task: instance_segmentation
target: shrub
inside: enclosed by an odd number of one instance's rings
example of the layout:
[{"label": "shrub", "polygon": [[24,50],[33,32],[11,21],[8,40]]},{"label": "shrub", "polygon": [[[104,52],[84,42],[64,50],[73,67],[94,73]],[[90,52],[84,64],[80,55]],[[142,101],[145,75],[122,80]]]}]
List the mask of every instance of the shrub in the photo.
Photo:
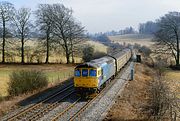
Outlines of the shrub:
[{"label": "shrub", "polygon": [[37,89],[40,89],[47,86],[48,84],[48,80],[46,76],[43,72],[34,70],[23,70],[19,71],[16,71],[12,72],[12,74],[10,76],[9,88],[8,91],[10,95],[17,95],[33,91]]},{"label": "shrub", "polygon": [[152,53],[151,49],[145,46],[141,46],[143,47],[140,47],[139,52],[143,53],[145,56],[150,57],[148,56]]},{"label": "shrub", "polygon": [[153,120],[155,121],[159,121],[164,119],[167,115],[167,113],[169,109],[169,107],[171,104],[169,93],[170,93],[169,88],[167,85],[167,83],[163,80],[162,79],[160,75],[157,80],[156,78],[152,83],[151,82],[149,88],[150,98],[148,104],[149,102],[149,105],[147,109],[149,110],[151,118],[155,119]]},{"label": "shrub", "polygon": [[0,94],[0,102],[4,100],[3,96]]}]

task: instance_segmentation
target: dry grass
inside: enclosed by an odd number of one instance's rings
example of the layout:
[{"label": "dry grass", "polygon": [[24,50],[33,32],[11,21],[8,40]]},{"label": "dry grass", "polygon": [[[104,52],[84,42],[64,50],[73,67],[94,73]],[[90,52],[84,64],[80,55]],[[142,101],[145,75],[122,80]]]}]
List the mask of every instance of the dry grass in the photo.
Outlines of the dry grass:
[{"label": "dry grass", "polygon": [[180,100],[180,92],[179,94],[180,90],[180,71],[177,71],[169,70],[165,72],[165,77],[170,88],[176,95]]},{"label": "dry grass", "polygon": [[125,44],[123,43],[128,44],[135,44],[135,43],[139,44],[143,46],[144,45],[149,47],[155,43],[153,42],[152,41],[152,36],[151,35],[147,35],[133,34],[126,34],[128,35],[123,35],[113,36],[109,36],[109,37],[113,42],[117,42],[121,44]]},{"label": "dry grass", "polygon": [[152,79],[152,75],[153,73],[151,69],[146,66],[145,66],[142,64],[137,64],[135,70],[135,80],[129,82],[125,87],[121,95],[117,98],[116,102],[112,107],[108,113],[107,117],[106,117],[105,121],[107,120],[110,121],[110,120],[117,121],[145,121],[147,120],[147,116],[146,113],[142,112],[142,107],[148,103],[148,93],[147,88]]}]

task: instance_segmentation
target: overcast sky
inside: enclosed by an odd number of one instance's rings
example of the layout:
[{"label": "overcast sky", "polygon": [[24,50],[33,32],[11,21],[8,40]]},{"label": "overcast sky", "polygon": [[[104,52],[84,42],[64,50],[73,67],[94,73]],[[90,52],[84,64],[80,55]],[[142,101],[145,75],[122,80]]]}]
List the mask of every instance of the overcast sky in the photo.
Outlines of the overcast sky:
[{"label": "overcast sky", "polygon": [[149,20],[153,20],[153,21],[161,16],[162,16],[170,11],[179,11],[180,13],[180,0],[6,0],[14,4],[16,8],[23,7],[30,7],[33,11],[37,8],[38,3],[61,3],[65,5],[65,6],[73,9],[74,13],[74,17],[79,20],[89,33],[99,32],[102,32],[114,30],[119,30],[129,26],[131,26],[137,29],[138,29],[138,24]]}]

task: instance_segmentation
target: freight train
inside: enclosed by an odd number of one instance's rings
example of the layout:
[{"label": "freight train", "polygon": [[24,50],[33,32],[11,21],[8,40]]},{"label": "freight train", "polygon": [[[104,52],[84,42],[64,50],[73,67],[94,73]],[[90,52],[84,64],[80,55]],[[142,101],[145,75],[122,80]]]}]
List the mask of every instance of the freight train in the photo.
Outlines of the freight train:
[{"label": "freight train", "polygon": [[77,94],[83,96],[87,96],[91,97],[92,96],[96,93],[100,91],[108,81],[116,76],[116,75],[130,59],[132,55],[131,49],[124,49],[118,53],[111,56],[108,55],[97,59],[92,60],[89,62],[84,63],[77,66],[76,67],[74,71],[74,86]]}]

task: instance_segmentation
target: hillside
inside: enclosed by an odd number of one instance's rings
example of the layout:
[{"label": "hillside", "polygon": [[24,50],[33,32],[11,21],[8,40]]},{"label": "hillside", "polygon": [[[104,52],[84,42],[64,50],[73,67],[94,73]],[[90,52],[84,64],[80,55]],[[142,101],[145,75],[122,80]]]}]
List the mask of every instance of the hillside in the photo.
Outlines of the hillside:
[{"label": "hillside", "polygon": [[152,35],[137,34],[127,34],[125,35],[110,36],[109,35],[109,39],[113,41],[113,42],[117,42],[121,44],[134,44],[136,43],[141,45],[150,46],[155,43],[152,41],[153,37]]}]

